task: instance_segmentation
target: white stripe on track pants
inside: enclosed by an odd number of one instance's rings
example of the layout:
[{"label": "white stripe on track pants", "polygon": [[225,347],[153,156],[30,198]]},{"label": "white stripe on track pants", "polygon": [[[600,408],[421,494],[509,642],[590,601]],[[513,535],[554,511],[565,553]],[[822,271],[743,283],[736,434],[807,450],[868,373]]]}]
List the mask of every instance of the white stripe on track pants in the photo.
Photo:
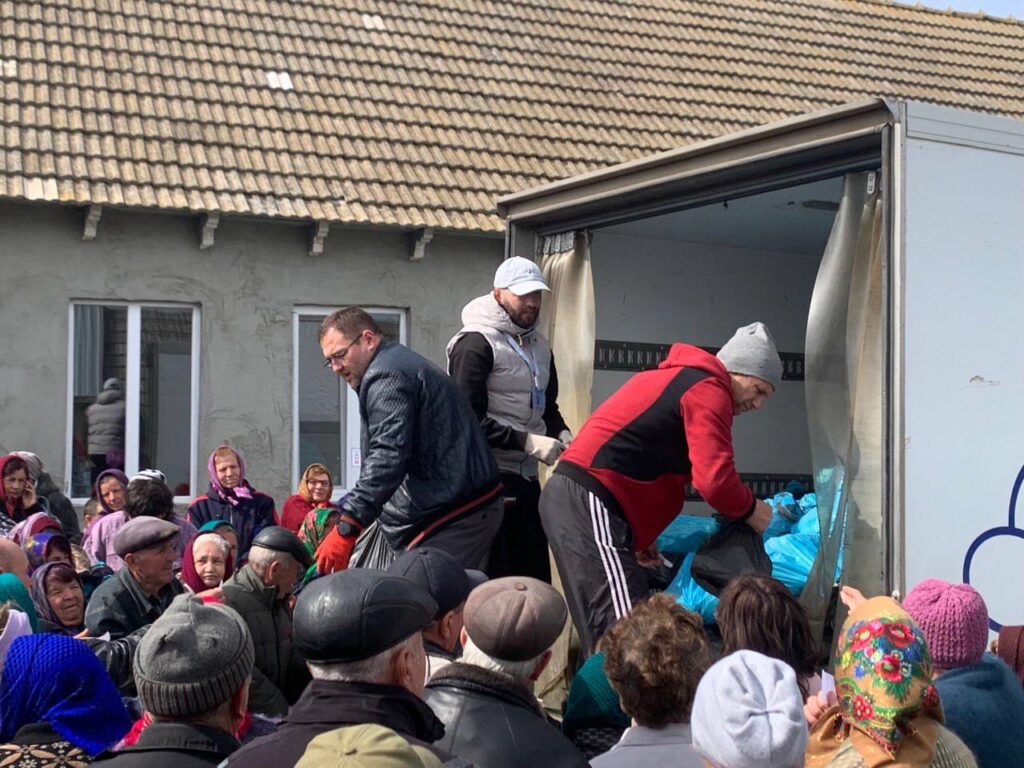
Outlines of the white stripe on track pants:
[{"label": "white stripe on track pants", "polygon": [[625,519],[605,506],[597,496],[571,478],[556,473],[549,479],[541,495],[539,509],[542,523],[557,566],[572,619],[580,636],[584,656],[592,655],[599,639],[612,623],[628,614],[635,603],[650,594],[647,580],[634,555],[632,530]]}]

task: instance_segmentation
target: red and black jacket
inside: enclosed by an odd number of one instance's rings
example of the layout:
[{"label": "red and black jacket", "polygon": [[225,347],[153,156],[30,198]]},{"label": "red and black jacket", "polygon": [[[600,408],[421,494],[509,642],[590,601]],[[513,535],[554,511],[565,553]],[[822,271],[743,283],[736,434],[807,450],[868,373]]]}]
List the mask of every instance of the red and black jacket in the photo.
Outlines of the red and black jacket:
[{"label": "red and black jacket", "polygon": [[595,494],[610,509],[619,511],[632,526],[636,550],[647,548],[683,508],[687,483],[691,482],[713,509],[729,518],[742,518],[754,508],[754,498],[735,470],[732,443],[733,400],[730,378],[722,363],[712,355],[692,345],[674,344],[658,369],[637,373],[592,413],[563,455],[555,471],[573,479]]}]

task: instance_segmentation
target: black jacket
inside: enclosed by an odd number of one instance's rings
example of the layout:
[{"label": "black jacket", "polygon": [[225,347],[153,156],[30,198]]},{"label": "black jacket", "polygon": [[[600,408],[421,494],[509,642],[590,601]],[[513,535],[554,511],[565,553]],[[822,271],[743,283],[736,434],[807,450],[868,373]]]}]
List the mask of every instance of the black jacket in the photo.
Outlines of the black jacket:
[{"label": "black jacket", "polygon": [[341,508],[367,526],[379,517],[381,529],[393,548],[400,548],[449,513],[477,509],[496,497],[499,487],[499,471],[477,418],[462,391],[439,367],[400,344],[382,341],[359,386],[362,458],[360,476]]},{"label": "black jacket", "polygon": [[432,743],[443,735],[444,727],[423,702],[405,689],[398,686],[313,680],[275,733],[249,743],[229,758],[227,765],[242,768],[278,768],[295,765],[312,739],[319,735],[348,725],[375,724],[391,728],[409,742],[431,749],[447,768],[466,768],[469,764],[432,747]]},{"label": "black jacket", "polygon": [[225,603],[238,612],[249,628],[254,644],[255,662],[249,696],[249,709],[256,713],[276,717],[286,715],[289,704],[296,701],[309,680],[308,672],[303,661],[293,647],[292,624],[286,601],[278,599],[276,586],[266,586],[252,568],[246,565],[226,582],[222,588]]},{"label": "black jacket", "polygon": [[185,722],[155,722],[144,729],[135,744],[117,753],[103,753],[92,764],[113,768],[204,768],[208,766],[216,766],[239,748],[240,743],[234,736],[221,730],[198,724]]},{"label": "black jacket", "polygon": [[46,498],[49,506],[49,514],[60,522],[64,535],[74,544],[81,544],[82,537],[81,528],[78,517],[70,500],[59,489],[47,472],[42,472],[37,476],[36,491],[37,495]]},{"label": "black jacket", "polygon": [[521,683],[508,675],[457,662],[436,673],[427,685],[426,702],[445,725],[445,736],[437,742],[439,746],[487,768],[588,768],[587,760],[547,717],[531,692]]},{"label": "black jacket", "polygon": [[128,567],[124,566],[112,577],[103,582],[92,594],[85,613],[85,624],[92,637],[99,637],[108,631],[112,640],[122,638],[155,621],[167,608],[175,597],[183,592],[182,584],[176,579],[162,589],[156,599],[147,595],[132,575]]}]

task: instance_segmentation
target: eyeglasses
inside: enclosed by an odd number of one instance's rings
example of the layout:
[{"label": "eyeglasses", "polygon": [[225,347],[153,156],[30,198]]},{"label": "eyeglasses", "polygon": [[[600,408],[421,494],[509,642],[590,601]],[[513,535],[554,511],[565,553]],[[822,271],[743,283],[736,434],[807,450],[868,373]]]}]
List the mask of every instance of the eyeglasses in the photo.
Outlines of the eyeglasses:
[{"label": "eyeglasses", "polygon": [[330,368],[337,364],[343,364],[344,360],[351,348],[361,340],[362,334],[342,350],[327,357],[325,359],[323,364],[325,368]]}]

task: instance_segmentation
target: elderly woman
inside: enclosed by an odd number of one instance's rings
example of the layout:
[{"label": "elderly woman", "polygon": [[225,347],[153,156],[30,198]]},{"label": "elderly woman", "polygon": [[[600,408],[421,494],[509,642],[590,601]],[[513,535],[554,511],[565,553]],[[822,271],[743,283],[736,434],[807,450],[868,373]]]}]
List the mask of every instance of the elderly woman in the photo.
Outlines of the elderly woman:
[{"label": "elderly woman", "polygon": [[238,563],[238,536],[237,532],[231,524],[224,520],[212,520],[202,525],[199,530],[200,533],[215,533],[226,541],[229,546],[229,552],[234,563]]},{"label": "elderly woman", "polygon": [[73,638],[54,634],[21,636],[12,643],[0,679],[0,764],[24,766],[77,766],[89,764],[94,756],[116,744],[129,730],[131,723],[118,691],[101,664],[85,644]]},{"label": "elderly woman", "polygon": [[216,532],[201,533],[187,544],[179,579],[188,590],[197,594],[219,587],[233,573],[233,560],[228,541]]},{"label": "elderly woman", "polygon": [[31,596],[39,618],[40,632],[73,635],[81,633],[84,629],[85,597],[82,584],[73,567],[63,562],[49,562],[34,571],[32,577]]},{"label": "elderly woman", "polygon": [[324,464],[316,463],[309,465],[304,472],[300,481],[297,493],[291,496],[285,501],[280,518],[280,525],[298,534],[304,522],[315,509],[320,508],[338,509],[330,500],[333,489],[333,483],[330,472]]},{"label": "elderly woman", "polygon": [[110,469],[103,472],[99,475],[95,484],[94,492],[102,511],[99,518],[94,521],[88,529],[82,544],[92,563],[103,562],[116,572],[124,564],[114,551],[112,542],[115,534],[129,519],[125,509],[125,494],[128,483],[128,477],[120,470]]},{"label": "elderly woman", "polygon": [[887,596],[868,599],[844,589],[843,600],[851,610],[838,638],[835,671],[837,702],[825,709],[817,696],[809,699],[804,712],[812,726],[806,754],[807,768],[867,768],[880,765],[897,765],[907,768],[978,768],[974,756],[961,740],[944,726],[940,699],[935,687],[933,662],[924,634],[905,609]]},{"label": "elderly woman", "polygon": [[51,530],[44,530],[38,534],[28,537],[22,545],[28,559],[30,576],[46,563],[61,562],[72,565],[73,561],[70,541],[64,534]]},{"label": "elderly woman", "polygon": [[276,516],[273,498],[254,489],[246,478],[244,460],[238,452],[229,446],[223,445],[211,453],[208,463],[210,482],[207,494],[194,500],[188,509],[187,518],[197,528],[213,520],[224,520],[230,522],[239,537],[236,564],[243,565],[248,557],[248,552],[254,538],[265,527],[274,525]]}]

